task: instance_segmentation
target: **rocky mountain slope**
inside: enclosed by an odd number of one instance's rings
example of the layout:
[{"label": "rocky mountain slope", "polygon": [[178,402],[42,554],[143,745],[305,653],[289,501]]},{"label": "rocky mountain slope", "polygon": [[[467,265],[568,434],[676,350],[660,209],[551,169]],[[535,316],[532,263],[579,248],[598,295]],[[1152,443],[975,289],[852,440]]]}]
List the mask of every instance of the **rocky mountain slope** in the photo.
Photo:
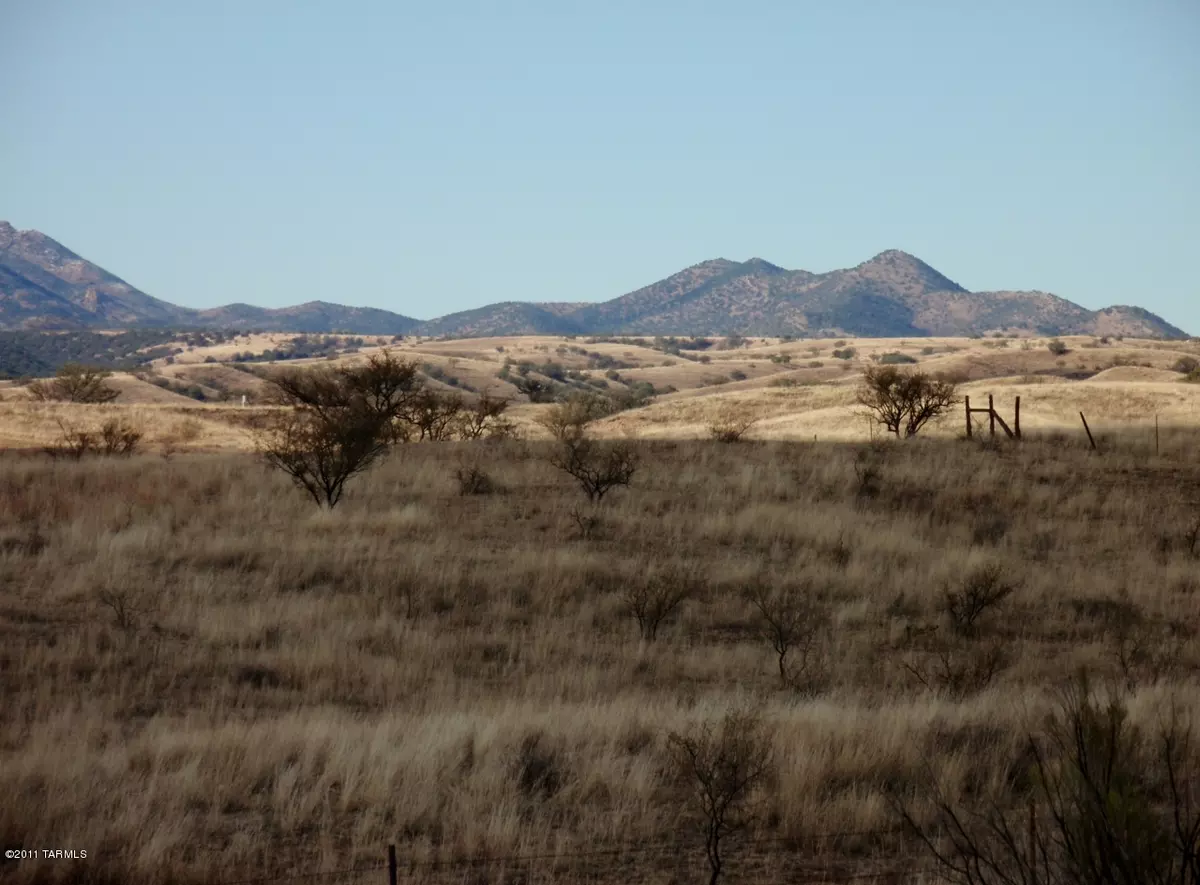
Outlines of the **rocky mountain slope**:
[{"label": "rocky mountain slope", "polygon": [[912,255],[889,249],[856,267],[821,274],[782,268],[757,257],[741,263],[721,258],[703,262],[634,292],[600,303],[550,303],[504,302],[424,321],[379,309],[350,307],[319,301],[274,310],[240,303],[204,310],[183,308],[149,296],[37,231],[19,231],[0,221],[0,329],[119,328],[134,326],[197,326],[313,333],[338,331],[381,335],[409,334],[475,337],[524,334],[755,335],[910,337],[1004,333],[1124,335],[1134,337],[1183,337],[1186,333],[1143,308],[1116,305],[1095,312],[1051,294],[1037,291],[970,292]]}]

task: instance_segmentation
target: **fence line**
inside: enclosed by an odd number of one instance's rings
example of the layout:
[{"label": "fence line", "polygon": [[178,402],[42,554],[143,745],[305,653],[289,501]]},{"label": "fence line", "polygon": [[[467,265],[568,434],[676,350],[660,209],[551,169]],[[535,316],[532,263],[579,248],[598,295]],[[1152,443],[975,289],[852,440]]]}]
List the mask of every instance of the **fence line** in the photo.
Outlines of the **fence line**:
[{"label": "fence line", "polygon": [[[387,846],[387,861],[337,870],[226,880],[217,880],[219,885],[268,885],[268,883],[327,879],[342,876],[386,873],[390,882],[396,882],[398,875],[409,876],[441,870],[476,869],[490,866],[507,867],[538,862],[604,858],[671,853],[698,847],[694,839],[679,838],[650,843],[641,843],[571,852],[547,852],[505,855],[480,855],[430,860],[397,860],[394,846]],[[826,842],[852,838],[898,835],[908,831],[907,825],[886,828],[813,834],[800,837],[782,836],[738,841],[731,846],[731,858],[762,847],[791,843]],[[789,885],[803,885],[809,883],[869,880],[901,875],[926,874],[933,870],[919,870],[911,867],[850,873],[838,871],[831,866],[805,871],[810,878],[788,878]],[[756,853],[759,858],[772,856],[770,852]]]}]

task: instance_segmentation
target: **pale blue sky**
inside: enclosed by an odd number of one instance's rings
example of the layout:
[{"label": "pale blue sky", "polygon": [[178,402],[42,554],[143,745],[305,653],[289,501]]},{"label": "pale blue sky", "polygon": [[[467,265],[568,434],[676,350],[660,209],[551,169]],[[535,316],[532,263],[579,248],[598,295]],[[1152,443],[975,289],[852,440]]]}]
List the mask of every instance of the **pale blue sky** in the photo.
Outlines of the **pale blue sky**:
[{"label": "pale blue sky", "polygon": [[1092,307],[1136,302],[1200,334],[1200,3],[1195,0],[792,0],[594,0],[255,2],[0,0],[0,217],[22,228],[36,227],[155,296],[197,308],[240,300],[274,307],[314,299],[381,307],[424,318],[500,300],[599,300],[617,296],[704,259],[760,257],[788,267],[822,271],[855,264],[889,247],[912,252],[970,289],[1040,288]]}]

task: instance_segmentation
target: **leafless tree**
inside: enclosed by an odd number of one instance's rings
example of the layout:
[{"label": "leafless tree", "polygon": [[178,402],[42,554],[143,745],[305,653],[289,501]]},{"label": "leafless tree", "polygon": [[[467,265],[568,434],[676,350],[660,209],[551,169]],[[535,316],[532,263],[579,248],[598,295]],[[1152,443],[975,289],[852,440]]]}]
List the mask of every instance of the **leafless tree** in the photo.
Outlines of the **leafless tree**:
[{"label": "leafless tree", "polygon": [[873,419],[899,438],[902,433],[905,438],[915,437],[926,424],[947,412],[956,403],[956,385],[950,380],[930,376],[920,372],[905,372],[888,365],[867,367],[856,400],[866,409]]},{"label": "leafless tree", "polygon": [[804,584],[791,583],[773,589],[766,579],[756,579],[747,590],[746,596],[758,615],[760,632],[770,645],[777,657],[778,672],[781,684],[784,688],[801,688],[810,674],[813,653],[817,650],[826,619],[823,612],[813,603],[811,588]]},{"label": "leafless tree", "polygon": [[686,600],[696,595],[698,583],[694,576],[679,569],[667,568],[649,574],[628,584],[622,593],[622,602],[637,622],[641,638],[649,643],[655,640],[661,627],[680,607]]},{"label": "leafless tree", "polygon": [[599,504],[607,493],[615,487],[629,485],[638,465],[638,456],[628,441],[599,441],[583,435],[563,438],[556,451],[548,457],[551,464],[574,478],[591,503]]},{"label": "leafless tree", "polygon": [[998,607],[1017,590],[1017,585],[1006,577],[1002,568],[994,563],[976,567],[967,574],[957,589],[945,591],[944,608],[953,629],[960,634],[970,636],[976,633],[980,618],[989,611]]},{"label": "leafless tree", "polygon": [[497,428],[501,428],[505,423],[503,416],[509,404],[508,400],[493,397],[485,390],[470,408],[464,409],[459,417],[456,431],[459,437],[465,440],[475,440],[496,435],[503,435],[503,431],[497,434]]},{"label": "leafless tree", "polygon": [[756,795],[773,770],[772,737],[760,716],[747,711],[732,710],[724,716],[717,727],[705,723],[685,733],[671,733],[667,738],[674,768],[689,787],[689,807],[697,819],[704,839],[706,857],[710,870],[710,885],[717,885],[725,866],[729,844],[753,824]]}]

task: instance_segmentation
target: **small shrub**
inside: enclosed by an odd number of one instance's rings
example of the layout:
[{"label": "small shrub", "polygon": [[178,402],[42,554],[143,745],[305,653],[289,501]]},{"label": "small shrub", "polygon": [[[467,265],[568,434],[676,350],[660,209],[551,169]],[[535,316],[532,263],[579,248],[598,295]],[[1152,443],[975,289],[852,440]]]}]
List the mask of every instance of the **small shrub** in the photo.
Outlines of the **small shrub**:
[{"label": "small shrub", "polygon": [[514,776],[520,793],[527,799],[550,800],[562,789],[566,781],[565,763],[560,753],[548,744],[543,734],[535,731],[526,735],[518,747],[513,764]]},{"label": "small shrub", "polygon": [[133,454],[137,449],[144,434],[143,431],[124,419],[114,418],[106,421],[101,425],[98,435],[99,450],[102,454],[109,455],[128,456]]},{"label": "small shrub", "polygon": [[742,415],[738,415],[728,412],[710,424],[708,429],[711,438],[719,442],[732,443],[741,441],[745,434],[757,423],[757,419]]},{"label": "small shrub", "polygon": [[458,485],[458,489],[461,496],[490,494],[495,491],[495,485],[489,474],[475,464],[456,468],[455,475]]},{"label": "small shrub", "polygon": [[1058,356],[1062,356],[1070,352],[1070,350],[1066,343],[1056,337],[1047,343],[1047,348],[1051,354]]},{"label": "small shrub", "polygon": [[697,591],[697,584],[691,576],[673,568],[650,574],[629,584],[622,594],[622,600],[626,608],[636,621],[641,638],[647,642],[653,642],[666,621],[674,615],[686,600],[694,596]]},{"label": "small shrub", "polygon": [[957,590],[947,590],[945,594],[944,609],[953,629],[961,635],[975,635],[980,618],[989,611],[998,607],[1016,590],[1016,585],[1008,581],[999,565],[991,564],[975,568],[965,577]]},{"label": "small shrub", "polygon": [[882,354],[879,359],[879,363],[885,365],[910,364],[914,364],[918,362],[915,358],[905,354],[896,352]]}]

